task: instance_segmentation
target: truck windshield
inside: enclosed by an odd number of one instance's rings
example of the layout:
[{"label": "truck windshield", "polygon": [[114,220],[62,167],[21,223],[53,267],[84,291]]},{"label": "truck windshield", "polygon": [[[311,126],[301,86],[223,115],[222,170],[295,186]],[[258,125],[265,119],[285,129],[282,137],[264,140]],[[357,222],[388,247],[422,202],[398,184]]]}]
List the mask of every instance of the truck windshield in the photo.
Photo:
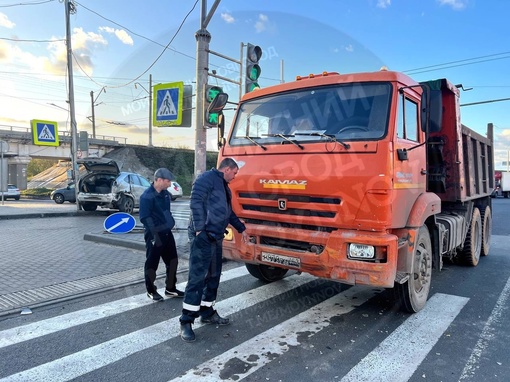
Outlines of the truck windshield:
[{"label": "truck windshield", "polygon": [[392,88],[389,83],[363,83],[338,84],[331,86],[302,89],[273,95],[251,100],[242,104],[239,110],[230,140],[230,145],[251,145],[254,140],[260,145],[282,144],[282,136],[304,143],[311,143],[332,138],[341,141],[377,140],[386,136]]}]

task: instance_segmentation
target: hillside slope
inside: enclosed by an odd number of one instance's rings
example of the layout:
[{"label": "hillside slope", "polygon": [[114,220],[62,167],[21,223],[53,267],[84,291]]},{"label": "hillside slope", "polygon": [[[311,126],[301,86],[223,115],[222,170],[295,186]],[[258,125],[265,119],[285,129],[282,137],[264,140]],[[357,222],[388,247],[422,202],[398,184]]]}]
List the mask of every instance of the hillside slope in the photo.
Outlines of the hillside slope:
[{"label": "hillside slope", "polygon": [[[190,195],[192,182],[194,177],[194,151],[185,149],[160,148],[140,146],[130,146],[117,149],[105,155],[105,157],[113,159],[116,161],[121,171],[134,172],[139,174],[151,180],[156,169],[160,167],[166,167],[172,171],[180,185],[182,186],[184,195]],[[66,187],[68,183],[67,172],[71,168],[70,161],[59,161],[57,164],[35,176],[27,183],[27,189],[41,188],[54,189]],[[209,169],[216,166],[217,156],[217,152],[207,152],[207,159],[206,168]],[[80,171],[81,176],[85,174],[85,171],[81,166]]]}]

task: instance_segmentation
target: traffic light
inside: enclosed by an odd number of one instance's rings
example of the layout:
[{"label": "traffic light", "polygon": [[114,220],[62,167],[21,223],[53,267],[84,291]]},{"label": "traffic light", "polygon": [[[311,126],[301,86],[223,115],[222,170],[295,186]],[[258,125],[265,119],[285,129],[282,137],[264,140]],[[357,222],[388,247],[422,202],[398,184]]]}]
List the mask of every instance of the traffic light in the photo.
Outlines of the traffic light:
[{"label": "traffic light", "polygon": [[204,125],[210,127],[217,127],[219,123],[219,116],[222,111],[216,112],[211,112],[208,110],[211,103],[218,95],[218,94],[223,93],[223,89],[218,86],[206,85],[205,100],[204,108],[205,112]]},{"label": "traffic light", "polygon": [[245,80],[245,93],[247,93],[260,88],[258,83],[258,79],[261,73],[261,69],[258,63],[262,55],[262,49],[258,46],[248,43],[247,46],[246,62],[245,69],[246,73]]}]

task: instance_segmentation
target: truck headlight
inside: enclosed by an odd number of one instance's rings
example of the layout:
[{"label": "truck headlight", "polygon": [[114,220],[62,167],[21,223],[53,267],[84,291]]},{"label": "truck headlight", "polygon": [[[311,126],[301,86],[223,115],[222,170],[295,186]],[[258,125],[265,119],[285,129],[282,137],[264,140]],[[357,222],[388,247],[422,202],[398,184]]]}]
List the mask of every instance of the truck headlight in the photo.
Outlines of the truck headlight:
[{"label": "truck headlight", "polygon": [[354,243],[350,243],[348,249],[348,258],[355,259],[375,259],[375,247],[373,246],[361,244]]}]

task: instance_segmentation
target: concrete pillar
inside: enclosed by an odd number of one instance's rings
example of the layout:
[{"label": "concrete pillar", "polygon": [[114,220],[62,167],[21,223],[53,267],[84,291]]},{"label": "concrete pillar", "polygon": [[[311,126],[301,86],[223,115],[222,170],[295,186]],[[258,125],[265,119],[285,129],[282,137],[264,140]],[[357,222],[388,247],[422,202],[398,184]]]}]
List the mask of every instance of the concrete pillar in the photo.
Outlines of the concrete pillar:
[{"label": "concrete pillar", "polygon": [[14,157],[10,157],[8,163],[8,184],[14,184],[21,190],[25,190],[27,187],[27,167],[30,161],[31,161],[31,157],[27,156],[23,156],[21,157],[18,156]]}]

